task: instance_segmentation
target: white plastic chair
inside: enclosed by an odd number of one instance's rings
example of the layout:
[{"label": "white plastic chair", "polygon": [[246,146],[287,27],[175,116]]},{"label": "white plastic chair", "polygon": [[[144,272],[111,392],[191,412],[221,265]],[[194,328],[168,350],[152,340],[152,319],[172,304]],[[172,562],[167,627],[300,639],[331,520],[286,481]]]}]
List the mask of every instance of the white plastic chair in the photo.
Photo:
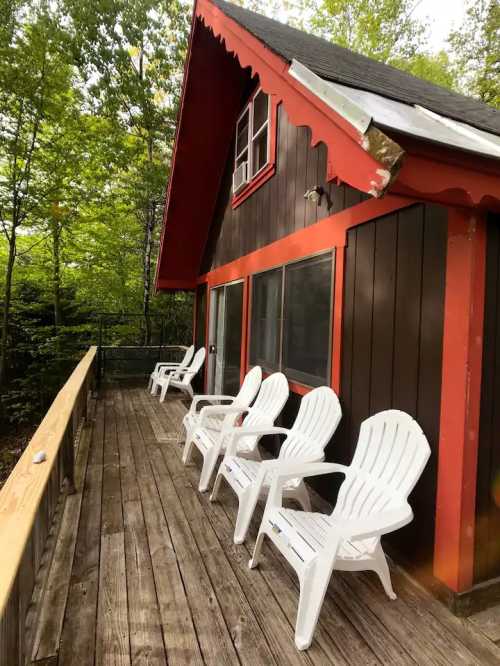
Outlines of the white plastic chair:
[{"label": "white plastic chair", "polygon": [[192,344],[186,351],[181,362],[177,363],[165,362],[158,362],[150,376],[148,384],[148,390],[151,390],[151,394],[155,396],[158,386],[157,379],[168,371],[174,370],[182,367],[186,367],[190,364],[194,354],[195,347]]},{"label": "white plastic chair", "polygon": [[191,384],[192,381],[203,365],[205,358],[206,351],[203,346],[195,354],[191,362],[187,367],[183,367],[161,373],[157,380],[158,385],[161,387],[160,402],[163,402],[170,386],[178,389],[192,397],[193,397],[193,390]]},{"label": "white plastic chair", "polygon": [[[323,463],[302,466],[296,464],[277,472],[271,487],[252,558],[249,564],[251,568],[257,566],[263,538],[267,535],[297,572],[300,584],[300,594],[295,633],[295,644],[302,651],[310,646],[329,581],[334,569],[348,571],[371,570],[377,573],[389,598],[395,599],[388,566],[380,541],[382,535],[403,527],[412,520],[413,514],[407,498],[420,476],[430,455],[430,448],[426,438],[416,421],[406,413],[396,410],[389,410],[376,414],[362,423],[355,453],[351,466]],[[283,489],[291,478],[321,475],[337,472],[345,475],[334,510],[329,516],[321,513],[296,511],[282,507]]]},{"label": "white plastic chair", "polygon": [[200,476],[199,489],[201,493],[207,490],[218,460],[219,456],[225,452],[230,433],[235,420],[239,416],[246,414],[241,427],[236,429],[242,432],[235,445],[240,454],[252,458],[261,458],[258,450],[259,428],[270,428],[284,407],[289,394],[288,381],[282,373],[274,373],[263,381],[255,402],[252,407],[230,406],[227,410],[223,408],[225,416],[225,421],[220,431],[215,431],[206,427],[203,413],[199,425],[193,432],[191,444],[182,459],[187,462],[194,445],[203,455],[203,463]]},{"label": "white plastic chair", "polygon": [[[245,540],[249,526],[257,501],[266,498],[274,475],[282,468],[293,462],[299,464],[321,461],[324,457],[324,450],[339,424],[342,414],[340,403],[334,391],[326,386],[311,390],[301,401],[297,416],[291,429],[262,427],[259,423],[257,427],[247,428],[245,422],[242,428],[232,430],[226,454],[219,468],[211,499],[215,500],[223,477],[238,496],[239,506],[234,535],[234,543],[241,543]],[[287,434],[276,460],[260,461],[246,459],[240,456],[241,443],[249,438],[250,433],[255,440],[266,434]],[[301,478],[290,478],[283,487],[283,492],[288,499],[294,499],[307,511],[311,508],[309,495],[305,484]]]},{"label": "white plastic chair", "polygon": [[[224,407],[231,407],[246,408],[253,402],[259,390],[262,380],[262,371],[260,366],[254,366],[246,375],[237,396],[223,395],[197,395],[193,399],[189,410],[182,420],[186,431],[185,444],[183,457],[184,463],[187,460],[194,431],[199,424],[203,410],[204,427],[219,433],[223,426],[233,425],[241,412],[237,409],[227,410],[221,410],[222,405],[213,403],[229,403]],[[210,409],[205,408],[197,409],[201,402],[208,402],[212,404]]]}]

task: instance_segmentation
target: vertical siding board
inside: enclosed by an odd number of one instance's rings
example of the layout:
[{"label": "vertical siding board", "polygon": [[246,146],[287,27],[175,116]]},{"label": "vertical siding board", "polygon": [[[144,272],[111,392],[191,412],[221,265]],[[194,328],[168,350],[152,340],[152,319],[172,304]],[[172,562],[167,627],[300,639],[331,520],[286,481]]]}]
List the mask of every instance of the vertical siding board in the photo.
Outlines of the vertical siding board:
[{"label": "vertical siding board", "polygon": [[280,156],[280,166],[278,174],[278,201],[277,232],[276,236],[278,239],[283,237],[286,232],[286,220],[285,216],[286,208],[285,204],[286,200],[287,182],[288,173],[287,164],[288,159],[287,150],[287,129],[288,119],[282,105],[280,105],[280,113],[278,119],[277,149]]},{"label": "vertical siding board", "polygon": [[500,287],[500,234],[498,226],[490,221],[488,225],[487,242],[485,310],[484,315],[484,334],[481,397],[481,405],[478,462],[476,497],[475,564],[474,569],[474,581],[478,583],[489,578],[489,536],[490,510],[495,507],[490,507],[491,488],[492,452],[494,444],[495,384],[495,377],[498,370],[498,327]]},{"label": "vertical siding board", "polygon": [[330,185],[330,196],[333,204],[332,208],[332,212],[335,213],[339,212],[343,210],[347,207],[345,203],[345,192],[346,188],[343,184],[339,185],[332,182]]},{"label": "vertical siding board", "polygon": [[[328,186],[326,182],[327,149],[325,144],[321,142],[316,148],[318,157],[317,166],[317,184],[323,188],[328,193]],[[330,214],[329,205],[328,206],[329,197],[325,196],[322,196],[321,201],[317,208],[317,218],[318,220],[322,219]]]},{"label": "vertical siding board", "polygon": [[343,416],[339,428],[337,442],[334,459],[344,463],[349,463],[351,458],[351,423],[352,385],[353,340],[354,326],[355,290],[356,262],[357,227],[348,232],[345,253],[345,265],[342,336],[341,385],[341,399],[343,410]]},{"label": "vertical siding board", "polygon": [[297,139],[297,154],[296,177],[295,215],[295,230],[301,230],[304,226],[306,201],[303,196],[307,189],[306,183],[307,171],[308,133],[306,128],[302,126],[298,128]]},{"label": "vertical siding board", "polygon": [[397,234],[397,213],[379,221],[376,226],[374,281],[372,348],[372,376],[377,379],[371,383],[370,404],[370,412],[374,413],[392,407],[392,376],[394,333],[395,294],[396,278]]},{"label": "vertical siding board", "polygon": [[[312,148],[310,144],[311,140],[311,132],[309,128],[307,128],[307,137],[308,145],[306,175],[306,190],[319,184],[317,183],[318,157],[317,150]],[[317,205],[314,201],[305,200],[305,220],[304,224],[306,227],[317,221]]]},{"label": "vertical siding board", "polygon": [[394,407],[416,416],[418,388],[421,301],[423,224],[423,206],[415,206],[399,212],[398,236],[397,281],[394,344],[394,356],[393,377]]},{"label": "vertical siding board", "polygon": [[371,367],[371,351],[372,329],[375,243],[375,223],[369,223],[360,226],[357,231],[356,254],[356,271],[354,288],[355,294],[355,303],[353,315],[352,377],[351,394],[351,444],[355,443],[360,423],[370,415]]},{"label": "vertical siding board", "polygon": [[287,129],[287,186],[285,204],[285,235],[295,232],[295,208],[296,192],[297,170],[298,131],[296,126],[288,122]]}]

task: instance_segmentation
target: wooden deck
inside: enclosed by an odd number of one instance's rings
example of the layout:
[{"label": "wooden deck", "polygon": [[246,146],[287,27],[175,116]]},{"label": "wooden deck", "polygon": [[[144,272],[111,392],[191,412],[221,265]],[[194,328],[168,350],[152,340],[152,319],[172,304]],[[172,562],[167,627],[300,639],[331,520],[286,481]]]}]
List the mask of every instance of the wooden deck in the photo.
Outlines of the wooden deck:
[{"label": "wooden deck", "polygon": [[232,541],[236,499],[225,487],[217,504],[197,492],[198,463],[183,467],[180,457],[179,426],[186,407],[176,396],[161,405],[142,388],[108,389],[94,405],[77,452],[76,494],[69,496],[60,511],[44,566],[50,570],[45,590],[36,590],[29,629],[36,635],[32,660],[45,666],[205,664],[291,665],[446,664],[500,664],[500,649],[469,621],[456,618],[396,568],[392,573],[398,601],[388,601],[373,574],[336,574],[332,580],[312,647],[305,654],[295,651],[293,633],[298,594],[296,578],[281,557],[267,545],[264,549],[261,568],[252,572],[247,567],[260,512],[245,546],[235,546]]}]

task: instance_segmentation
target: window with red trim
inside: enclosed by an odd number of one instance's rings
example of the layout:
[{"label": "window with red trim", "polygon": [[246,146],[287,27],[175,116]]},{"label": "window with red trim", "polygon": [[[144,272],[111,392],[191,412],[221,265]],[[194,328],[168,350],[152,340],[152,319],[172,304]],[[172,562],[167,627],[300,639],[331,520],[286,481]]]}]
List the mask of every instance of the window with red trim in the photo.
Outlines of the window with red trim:
[{"label": "window with red trim", "polygon": [[274,146],[272,140],[272,106],[271,97],[259,88],[254,94],[239,117],[236,126],[235,152],[233,178],[233,203],[239,203],[270,175],[270,168],[274,166]]}]

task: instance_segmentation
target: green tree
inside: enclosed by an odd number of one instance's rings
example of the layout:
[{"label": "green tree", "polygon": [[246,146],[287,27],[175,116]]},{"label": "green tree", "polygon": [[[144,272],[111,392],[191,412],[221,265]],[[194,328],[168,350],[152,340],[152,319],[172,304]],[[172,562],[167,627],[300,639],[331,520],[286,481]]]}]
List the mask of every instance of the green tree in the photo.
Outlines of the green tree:
[{"label": "green tree", "polygon": [[0,338],[0,388],[5,381],[9,340],[9,328],[13,275],[17,252],[17,240],[21,227],[27,224],[31,212],[36,205],[49,194],[36,179],[36,166],[47,128],[64,113],[71,93],[71,69],[67,61],[62,43],[63,36],[56,19],[45,5],[34,9],[24,6],[25,11],[30,10],[30,20],[20,23],[21,9],[10,14],[10,28],[6,36],[11,38],[0,44],[0,119],[0,226],[8,246],[8,255],[5,267],[4,292]]},{"label": "green tree", "polygon": [[147,321],[152,293],[152,270],[159,227],[163,212],[166,171],[175,129],[175,121],[188,34],[188,15],[186,5],[175,0],[166,3],[159,0],[141,0],[109,2],[105,0],[66,0],[65,5],[72,21],[76,59],[86,80],[88,93],[97,111],[131,134],[136,141],[137,153],[129,171],[130,191],[134,197],[136,218],[142,230],[141,244],[143,297],[142,309]]},{"label": "green tree", "polygon": [[463,92],[479,97],[483,102],[500,109],[500,0],[473,0],[469,3],[464,21],[458,30],[451,33],[449,40],[454,54],[458,77]]},{"label": "green tree", "polygon": [[311,19],[312,28],[323,36],[340,45],[380,61],[388,63],[413,58],[416,54],[425,32],[425,26],[413,16],[418,0],[321,0],[317,12]]}]

